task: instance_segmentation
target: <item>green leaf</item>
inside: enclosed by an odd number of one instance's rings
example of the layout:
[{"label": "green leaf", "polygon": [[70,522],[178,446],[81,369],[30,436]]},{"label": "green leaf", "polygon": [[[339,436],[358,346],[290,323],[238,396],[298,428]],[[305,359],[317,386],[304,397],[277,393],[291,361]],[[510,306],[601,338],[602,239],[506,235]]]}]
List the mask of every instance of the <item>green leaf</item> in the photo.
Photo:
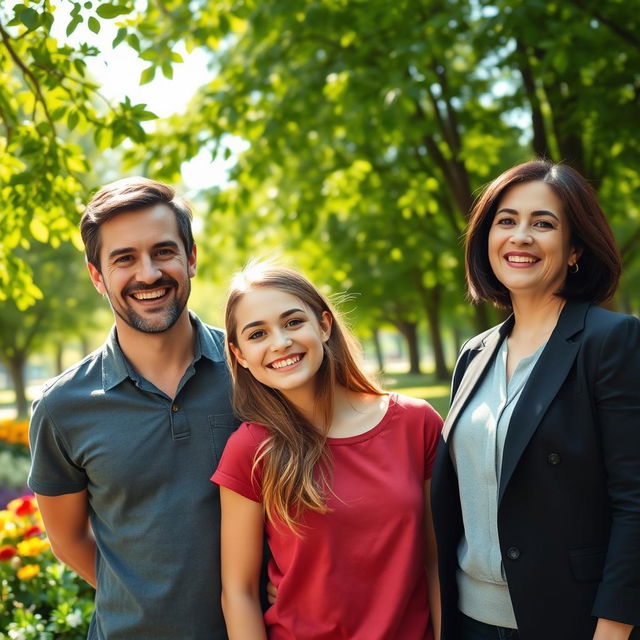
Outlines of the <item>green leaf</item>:
[{"label": "green leaf", "polygon": [[38,25],[39,21],[39,17],[38,12],[31,8],[25,8],[20,15],[20,21],[30,30],[36,29]]},{"label": "green leaf", "polygon": [[171,63],[167,61],[164,61],[161,66],[163,74],[167,79],[172,79],[173,77],[173,69]]},{"label": "green leaf", "polygon": [[121,6],[108,3],[106,3],[99,6],[96,11],[99,17],[106,19],[111,19],[116,17],[120,15],[124,15],[130,13],[130,9],[125,6]]},{"label": "green leaf", "polygon": [[67,119],[67,125],[69,130],[72,131],[77,126],[79,119],[78,111],[74,110],[69,112]]},{"label": "green leaf", "polygon": [[118,29],[116,36],[113,41],[112,44],[112,48],[116,47],[123,41],[127,34],[127,32],[126,28],[122,27]]},{"label": "green leaf", "polygon": [[140,78],[139,84],[142,85],[146,84],[150,82],[154,79],[156,70],[156,66],[152,65],[142,71]]},{"label": "green leaf", "polygon": [[79,16],[77,16],[72,19],[69,23],[66,30],[66,35],[69,36],[74,32],[77,27],[83,20],[83,18]]},{"label": "green leaf", "polygon": [[88,26],[91,31],[96,34],[98,34],[101,26],[100,23],[95,17],[91,16],[88,20]]},{"label": "green leaf", "polygon": [[41,220],[35,218],[30,221],[29,228],[30,232],[34,239],[39,242],[44,243],[48,242],[49,236],[49,231],[47,227]]},{"label": "green leaf", "polygon": [[139,52],[140,50],[140,43],[139,39],[137,35],[132,33],[127,36],[127,41],[130,46],[131,47],[135,50]]}]

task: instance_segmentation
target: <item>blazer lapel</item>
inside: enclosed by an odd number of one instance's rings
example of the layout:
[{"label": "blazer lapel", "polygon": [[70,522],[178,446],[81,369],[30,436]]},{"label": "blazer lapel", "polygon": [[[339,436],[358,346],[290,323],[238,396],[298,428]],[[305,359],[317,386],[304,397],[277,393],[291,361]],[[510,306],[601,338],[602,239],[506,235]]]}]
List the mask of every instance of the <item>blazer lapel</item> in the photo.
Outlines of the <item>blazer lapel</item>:
[{"label": "blazer lapel", "polygon": [[526,447],[541,421],[549,405],[560,389],[573,364],[580,346],[580,340],[573,337],[583,329],[585,316],[589,304],[567,301],[557,323],[525,386],[512,415],[505,441],[500,481],[499,498],[500,502],[510,479]]},{"label": "blazer lapel", "polygon": [[486,336],[477,350],[477,354],[473,357],[466,370],[454,397],[447,417],[443,426],[442,435],[443,439],[447,441],[455,425],[457,418],[472,396],[483,377],[486,370],[502,340],[510,331],[513,324],[513,318],[511,317]]}]

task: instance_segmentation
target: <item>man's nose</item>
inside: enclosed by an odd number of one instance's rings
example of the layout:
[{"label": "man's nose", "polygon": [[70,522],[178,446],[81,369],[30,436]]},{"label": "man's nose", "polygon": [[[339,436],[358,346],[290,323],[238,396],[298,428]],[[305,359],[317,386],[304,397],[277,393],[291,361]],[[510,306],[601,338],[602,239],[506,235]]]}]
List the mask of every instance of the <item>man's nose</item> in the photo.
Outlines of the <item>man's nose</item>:
[{"label": "man's nose", "polygon": [[139,261],[139,267],[137,275],[137,279],[146,283],[153,283],[162,277],[162,272],[151,256],[143,256]]}]

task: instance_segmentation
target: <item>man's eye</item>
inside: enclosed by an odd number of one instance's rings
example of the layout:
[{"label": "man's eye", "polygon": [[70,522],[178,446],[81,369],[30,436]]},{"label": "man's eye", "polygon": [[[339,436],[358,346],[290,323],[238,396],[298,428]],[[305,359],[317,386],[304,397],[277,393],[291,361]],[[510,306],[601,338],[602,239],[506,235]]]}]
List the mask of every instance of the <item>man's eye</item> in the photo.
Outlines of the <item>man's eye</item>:
[{"label": "man's eye", "polygon": [[131,260],[131,256],[127,256],[122,256],[118,257],[115,261],[117,263],[123,263],[127,262]]},{"label": "man's eye", "polygon": [[173,250],[172,250],[168,248],[163,248],[165,249],[160,249],[157,251],[157,255],[164,256],[168,256],[173,255]]}]

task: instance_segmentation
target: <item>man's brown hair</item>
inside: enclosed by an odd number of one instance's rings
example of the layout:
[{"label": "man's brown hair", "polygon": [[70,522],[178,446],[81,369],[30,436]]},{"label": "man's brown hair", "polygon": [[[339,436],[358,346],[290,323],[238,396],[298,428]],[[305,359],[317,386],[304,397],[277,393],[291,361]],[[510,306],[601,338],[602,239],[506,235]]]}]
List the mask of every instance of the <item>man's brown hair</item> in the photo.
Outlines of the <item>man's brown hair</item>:
[{"label": "man's brown hair", "polygon": [[94,196],[87,206],[80,223],[80,229],[88,262],[100,270],[100,256],[101,242],[99,233],[101,225],[122,213],[146,209],[158,204],[165,204],[174,212],[180,237],[185,248],[187,256],[191,253],[194,243],[191,225],[192,213],[188,204],[178,196],[173,188],[166,184],[146,178],[136,176],[115,181],[101,188]]}]

